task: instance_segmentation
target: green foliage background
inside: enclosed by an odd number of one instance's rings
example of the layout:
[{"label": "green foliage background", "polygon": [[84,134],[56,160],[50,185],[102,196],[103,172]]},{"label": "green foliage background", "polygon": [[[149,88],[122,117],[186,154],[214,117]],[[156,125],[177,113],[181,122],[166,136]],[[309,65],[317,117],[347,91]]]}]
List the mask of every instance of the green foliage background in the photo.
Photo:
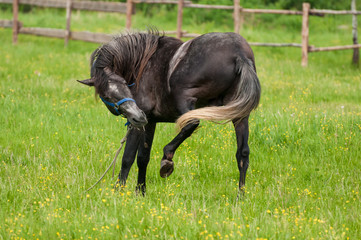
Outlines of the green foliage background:
[{"label": "green foliage background", "polygon": [[[178,149],[175,156],[175,171],[167,180],[159,177],[159,166],[163,146],[176,135],[173,124],[158,124],[147,176],[148,189],[146,197],[137,196],[134,191],[137,178],[136,163],[130,172],[127,188],[117,193],[112,188],[114,182],[109,175],[92,192],[85,192],[98,178],[112,159],[121,139],[125,133],[125,119],[113,117],[101,103],[94,99],[94,90],[76,83],[76,79],[86,79],[89,75],[89,56],[99,45],[72,40],[66,48],[62,39],[20,35],[16,47],[11,43],[11,29],[0,29],[0,207],[0,239],[313,239],[360,239],[361,233],[361,147],[361,69],[350,65],[352,50],[309,54],[308,68],[300,67],[301,49],[253,47],[258,75],[262,85],[262,95],[260,107],[251,115],[249,140],[251,152],[245,195],[237,200],[238,171],[235,160],[235,138],[232,125],[218,125],[202,122],[201,128]],[[249,42],[300,42],[300,16],[248,15],[241,33]],[[310,17],[310,44],[318,46],[351,45],[351,16]],[[124,30],[125,16],[118,14],[75,11],[73,15],[72,29],[76,31],[104,32],[116,34]],[[223,11],[195,11],[187,10],[183,28],[190,32],[233,31],[232,12]],[[161,30],[175,30],[175,9],[159,5],[159,9],[139,9],[133,20],[134,28],[143,30],[150,25],[156,26]],[[25,26],[65,28],[65,14],[63,10],[34,8],[18,16]],[[0,11],[1,18],[11,19],[11,10]]]}]

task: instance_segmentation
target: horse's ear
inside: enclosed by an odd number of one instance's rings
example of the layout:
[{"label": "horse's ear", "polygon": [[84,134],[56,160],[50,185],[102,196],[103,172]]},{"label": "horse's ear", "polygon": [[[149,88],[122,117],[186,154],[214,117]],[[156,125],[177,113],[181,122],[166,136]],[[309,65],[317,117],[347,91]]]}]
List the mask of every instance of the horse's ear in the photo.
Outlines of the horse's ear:
[{"label": "horse's ear", "polygon": [[84,80],[76,80],[79,82],[86,85],[90,86],[94,86],[94,79],[92,78]]}]

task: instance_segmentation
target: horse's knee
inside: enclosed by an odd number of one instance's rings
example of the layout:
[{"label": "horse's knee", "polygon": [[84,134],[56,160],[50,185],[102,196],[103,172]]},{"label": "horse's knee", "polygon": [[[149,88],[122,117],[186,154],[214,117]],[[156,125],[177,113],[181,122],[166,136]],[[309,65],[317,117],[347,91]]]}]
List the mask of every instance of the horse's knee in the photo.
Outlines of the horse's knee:
[{"label": "horse's knee", "polygon": [[241,170],[241,169],[245,171],[247,170],[249,163],[249,157],[250,151],[248,146],[246,146],[242,148],[237,150],[236,156],[238,164],[239,169]]},{"label": "horse's knee", "polygon": [[248,158],[250,153],[250,150],[248,146],[247,146],[243,148],[242,151],[242,157],[244,158]]},{"label": "horse's knee", "polygon": [[122,164],[122,169],[127,170],[125,169],[130,169],[132,166],[134,162],[134,160],[130,159],[123,159]]},{"label": "horse's knee", "polygon": [[248,158],[250,153],[250,150],[248,146],[247,146],[245,147],[244,147],[240,149],[237,150],[236,157],[237,159],[241,159]]}]

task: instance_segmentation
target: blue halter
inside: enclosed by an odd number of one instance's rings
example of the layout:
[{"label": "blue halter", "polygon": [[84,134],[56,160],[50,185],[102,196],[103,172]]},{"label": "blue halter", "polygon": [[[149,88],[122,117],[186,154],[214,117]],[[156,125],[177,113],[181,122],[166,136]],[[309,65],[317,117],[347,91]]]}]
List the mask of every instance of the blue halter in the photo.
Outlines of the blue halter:
[{"label": "blue halter", "polygon": [[[99,96],[102,101],[107,105],[113,108],[118,115],[122,115],[121,114],[118,110],[119,106],[124,103],[124,102],[129,101],[135,102],[135,100],[131,98],[124,98],[115,103],[112,103],[107,101],[101,97]],[[125,125],[126,126],[130,124],[129,120]]]}]

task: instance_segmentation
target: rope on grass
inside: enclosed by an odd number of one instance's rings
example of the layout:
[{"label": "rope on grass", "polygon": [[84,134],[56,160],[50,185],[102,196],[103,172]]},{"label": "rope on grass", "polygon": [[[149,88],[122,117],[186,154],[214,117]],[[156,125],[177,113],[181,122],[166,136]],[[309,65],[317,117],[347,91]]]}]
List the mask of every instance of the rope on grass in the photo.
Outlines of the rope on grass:
[{"label": "rope on grass", "polygon": [[133,127],[129,126],[126,135],[121,139],[120,144],[120,146],[117,151],[113,160],[106,170],[96,183],[94,184],[89,188],[85,191],[88,191],[92,189],[103,179],[106,174],[110,169],[113,165],[113,173],[112,178],[114,178],[114,174],[116,161],[119,154],[123,146],[126,141],[129,134],[132,128]]}]

